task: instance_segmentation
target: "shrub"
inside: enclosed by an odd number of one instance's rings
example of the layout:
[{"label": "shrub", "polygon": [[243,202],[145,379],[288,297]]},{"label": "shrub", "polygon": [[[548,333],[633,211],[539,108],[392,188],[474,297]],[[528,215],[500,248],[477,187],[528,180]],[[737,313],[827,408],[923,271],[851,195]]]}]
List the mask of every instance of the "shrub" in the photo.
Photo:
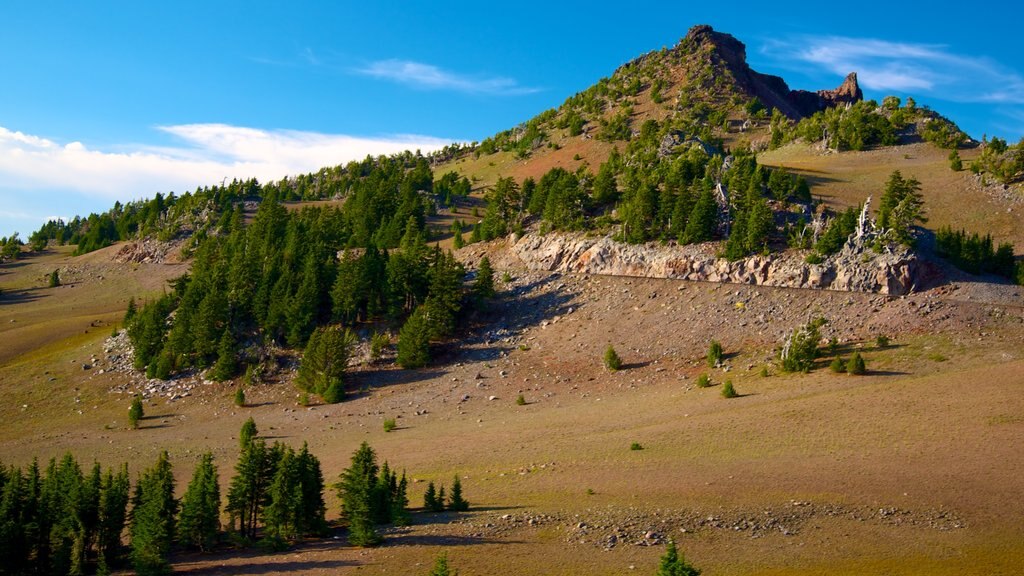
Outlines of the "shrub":
[{"label": "shrub", "polygon": [[144,411],[142,401],[140,396],[136,395],[133,399],[128,412],[129,426],[134,429],[138,427],[138,422],[144,417]]},{"label": "shrub", "polygon": [[738,397],[738,394],[735,390],[731,381],[732,380],[726,380],[721,391],[723,398],[729,399]]},{"label": "shrub", "polygon": [[607,369],[614,372],[620,369],[622,365],[621,359],[618,355],[613,346],[609,344],[604,354],[604,364]]},{"label": "shrub", "polygon": [[881,348],[885,348],[889,346],[891,340],[887,336],[883,335],[878,335],[876,338],[876,347]]},{"label": "shrub", "polygon": [[49,286],[51,288],[60,286],[61,284],[59,277],[58,270],[54,270],[49,277]]},{"label": "shrub", "polygon": [[370,351],[371,361],[378,361],[382,355],[384,350],[390,345],[390,338],[388,334],[380,332],[375,332],[371,338],[370,345],[371,343]]},{"label": "shrub", "polygon": [[723,350],[721,344],[713,339],[709,346],[707,357],[707,362],[709,367],[714,368],[720,364],[723,354]]},{"label": "shrub", "polygon": [[633,442],[630,446],[630,450],[632,451],[636,451],[643,450],[643,448],[641,444],[637,442]]},{"label": "shrub", "polygon": [[246,404],[246,397],[243,389],[240,385],[236,391],[234,397],[234,404],[239,407],[244,407]]},{"label": "shrub", "polygon": [[813,367],[813,363],[818,355],[818,343],[820,339],[820,333],[819,328],[827,322],[824,318],[818,317],[810,321],[792,332],[786,340],[780,353],[780,358],[782,369],[788,372],[807,372]]},{"label": "shrub", "polygon": [[830,366],[831,371],[835,373],[842,373],[846,371],[846,363],[840,357],[836,357],[832,362]]},{"label": "shrub", "polygon": [[771,375],[767,366],[762,366],[762,367],[759,374],[761,377],[768,377]]},{"label": "shrub", "polygon": [[299,395],[298,401],[299,405],[306,407],[310,405],[310,397],[308,393],[304,392]]},{"label": "shrub", "polygon": [[697,387],[702,388],[706,388],[711,386],[710,377],[706,374],[701,374],[698,378],[696,382]]},{"label": "shrub", "polygon": [[520,406],[526,405],[526,401],[524,395],[521,394],[517,396],[516,400],[516,404]]},{"label": "shrub", "polygon": [[396,420],[393,418],[383,420],[383,428],[386,433],[394,430],[397,427]]},{"label": "shrub", "polygon": [[848,373],[852,375],[862,375],[866,373],[866,364],[859,352],[854,352],[849,362],[847,369]]}]

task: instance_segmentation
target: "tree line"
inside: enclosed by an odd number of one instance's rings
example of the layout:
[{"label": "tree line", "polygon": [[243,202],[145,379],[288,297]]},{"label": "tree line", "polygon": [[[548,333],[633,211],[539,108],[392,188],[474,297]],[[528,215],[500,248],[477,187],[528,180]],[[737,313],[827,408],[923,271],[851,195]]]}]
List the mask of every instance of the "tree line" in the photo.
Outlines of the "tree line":
[{"label": "tree line", "polygon": [[[324,499],[325,482],[319,461],[304,444],[298,451],[279,442],[270,445],[258,437],[254,421],[248,420],[241,435],[240,452],[226,495],[226,502],[222,502],[218,470],[211,453],[203,454],[181,499],[176,498],[173,468],[167,453],[162,451],[153,465],[140,473],[132,487],[126,465],[106,471],[97,463],[86,473],[70,453],[41,469],[36,460],[26,468],[0,467],[0,574],[51,574],[58,575],[105,574],[128,563],[141,576],[170,573],[170,553],[174,547],[210,552],[229,536],[233,545],[257,545],[270,550],[282,550],[304,537],[325,537],[329,532]],[[351,464],[333,485],[342,503],[341,524],[347,527],[350,544],[369,547],[382,541],[378,525],[410,523],[406,472],[399,474],[385,462],[378,466],[376,452],[365,441],[352,456]],[[460,511],[468,509],[457,475],[452,493],[441,509]],[[122,535],[128,530],[128,549],[122,546]],[[424,510],[438,511],[436,503]],[[222,510],[229,519],[222,525]]]}]

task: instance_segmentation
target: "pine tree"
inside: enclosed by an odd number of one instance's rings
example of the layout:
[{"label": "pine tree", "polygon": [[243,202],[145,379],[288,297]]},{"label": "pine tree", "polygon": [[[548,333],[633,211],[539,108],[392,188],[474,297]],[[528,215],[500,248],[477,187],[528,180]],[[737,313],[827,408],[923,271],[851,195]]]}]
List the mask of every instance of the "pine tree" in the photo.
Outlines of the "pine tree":
[{"label": "pine tree", "polygon": [[350,467],[343,471],[336,486],[339,498],[342,502],[342,511],[349,528],[349,540],[352,545],[365,547],[375,545],[383,541],[374,526],[374,511],[372,507],[376,487],[378,468],[376,462],[376,454],[367,443],[363,442],[359,449],[353,454]]},{"label": "pine tree", "polygon": [[489,258],[485,256],[481,259],[478,270],[477,277],[473,286],[473,292],[480,298],[488,298],[493,297],[495,293],[494,284],[494,273]]},{"label": "pine tree", "polygon": [[706,188],[699,197],[688,220],[684,235],[686,243],[699,243],[713,239],[718,223],[718,205],[711,190]]},{"label": "pine tree", "polygon": [[396,362],[404,368],[411,369],[423,367],[430,361],[429,348],[430,330],[427,322],[426,311],[423,307],[418,307],[406,321],[399,333]]},{"label": "pine tree", "polygon": [[50,288],[59,287],[61,284],[58,270],[55,270],[50,274],[48,284]]},{"label": "pine tree", "polygon": [[297,530],[300,535],[310,535],[321,536],[327,533],[327,523],[325,519],[326,509],[323,493],[324,487],[324,481],[319,460],[309,452],[308,446],[305,442],[298,455],[298,467],[300,471],[300,481],[302,497],[297,518]]},{"label": "pine tree", "polygon": [[430,480],[424,494],[424,502],[423,506],[426,511],[435,511],[438,507],[438,499],[435,484]]},{"label": "pine tree", "polygon": [[169,574],[171,570],[168,558],[171,544],[174,538],[175,518],[178,504],[174,498],[174,481],[170,463],[166,452],[162,452],[154,467],[144,473],[136,486],[133,502],[131,530],[132,561],[137,574],[144,576]]},{"label": "pine tree", "polygon": [[99,521],[97,539],[98,565],[101,573],[108,571],[117,563],[121,546],[121,537],[125,527],[127,515],[127,508],[130,498],[130,485],[127,465],[123,465],[116,475],[108,471],[102,483],[99,507]]},{"label": "pine tree", "polygon": [[126,311],[123,320],[123,325],[127,328],[135,317],[137,313],[137,309],[136,304],[134,297],[131,297],[128,302]]},{"label": "pine tree", "polygon": [[447,505],[447,509],[453,511],[465,511],[469,509],[469,502],[464,499],[462,495],[461,482],[457,474],[456,474],[454,478],[449,499]]},{"label": "pine tree", "polygon": [[609,344],[605,351],[603,359],[605,367],[610,371],[616,371],[620,369],[622,365],[621,359],[611,344]]},{"label": "pine tree", "polygon": [[238,386],[235,393],[234,398],[234,404],[238,407],[246,407],[246,397],[243,386]]},{"label": "pine tree", "polygon": [[144,416],[144,411],[142,401],[139,395],[134,396],[128,413],[129,424],[132,429],[138,428],[138,423]]},{"label": "pine tree", "polygon": [[723,350],[721,345],[717,340],[712,340],[709,346],[709,349],[706,358],[708,366],[713,368],[719,365],[723,356]]},{"label": "pine tree", "polygon": [[862,375],[866,373],[866,364],[862,356],[859,352],[855,351],[852,356],[848,364],[848,373],[852,375]]},{"label": "pine tree", "polygon": [[292,448],[286,448],[281,457],[268,492],[269,502],[264,511],[263,516],[266,528],[266,537],[272,541],[289,541],[294,540],[300,536],[299,527],[299,518],[302,508],[301,471],[299,462]]},{"label": "pine tree", "polygon": [[224,330],[218,345],[217,360],[210,372],[211,379],[218,381],[224,381],[232,378],[238,373],[238,365],[236,355],[236,347],[235,340],[229,328]]},{"label": "pine tree", "polygon": [[444,553],[437,555],[434,566],[428,576],[457,576],[458,572],[452,572],[448,565],[447,555]]},{"label": "pine tree", "polygon": [[722,394],[723,398],[729,399],[738,397],[738,393],[736,392],[731,380],[726,380],[723,386],[721,394]]},{"label": "pine tree", "polygon": [[178,535],[181,542],[204,551],[210,551],[216,542],[220,526],[219,518],[220,510],[220,491],[217,470],[213,462],[213,454],[208,452],[202,456],[199,464],[194,471],[193,477],[182,500],[178,529]]},{"label": "pine tree", "polygon": [[670,540],[666,552],[661,558],[658,570],[656,576],[699,576],[701,572],[687,563],[683,557],[679,554],[674,541]]},{"label": "pine tree", "polygon": [[350,330],[337,326],[325,326],[314,330],[304,351],[296,382],[301,390],[320,395],[327,402],[333,403],[341,400],[343,395],[343,376],[347,368],[351,350],[357,340],[355,335]]},{"label": "pine tree", "polygon": [[284,450],[278,442],[272,447],[268,448],[263,440],[253,440],[244,448],[235,467],[236,475],[232,478],[228,493],[228,502],[225,510],[229,513],[231,526],[236,529],[243,538],[254,538],[258,523],[269,500],[268,490],[277,470],[277,464]]},{"label": "pine tree", "polygon": [[243,450],[249,446],[258,435],[258,430],[253,418],[249,417],[243,424],[240,430],[239,440],[240,448]]}]

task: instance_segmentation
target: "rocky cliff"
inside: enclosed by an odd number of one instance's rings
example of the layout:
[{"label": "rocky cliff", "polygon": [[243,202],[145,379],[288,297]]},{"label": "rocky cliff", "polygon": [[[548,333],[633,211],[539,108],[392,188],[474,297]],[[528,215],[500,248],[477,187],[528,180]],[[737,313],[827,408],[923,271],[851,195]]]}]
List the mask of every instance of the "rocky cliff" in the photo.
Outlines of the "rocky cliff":
[{"label": "rocky cliff", "polygon": [[839,87],[833,90],[821,90],[814,92],[802,90],[792,90],[781,77],[759,73],[750,68],[746,60],[746,45],[731,35],[716,31],[707,25],[699,25],[691,28],[685,38],[679,44],[687,50],[707,55],[713,65],[720,63],[731,73],[738,87],[752,96],[756,96],[767,105],[780,111],[795,120],[811,115],[826,108],[849,104],[862,100],[863,95],[858,83],[856,73],[851,72]]},{"label": "rocky cliff", "polygon": [[922,276],[922,266],[914,254],[905,250],[877,253],[859,248],[851,241],[842,250],[819,264],[809,264],[804,261],[804,254],[794,252],[753,256],[733,262],[715,257],[713,244],[681,246],[652,244],[634,245],[617,242],[607,236],[597,237],[575,234],[552,234],[544,235],[528,234],[520,238],[513,236],[508,239],[510,252],[530,269],[559,272],[661,278],[785,287],[867,292],[890,295],[904,295],[916,289]]}]

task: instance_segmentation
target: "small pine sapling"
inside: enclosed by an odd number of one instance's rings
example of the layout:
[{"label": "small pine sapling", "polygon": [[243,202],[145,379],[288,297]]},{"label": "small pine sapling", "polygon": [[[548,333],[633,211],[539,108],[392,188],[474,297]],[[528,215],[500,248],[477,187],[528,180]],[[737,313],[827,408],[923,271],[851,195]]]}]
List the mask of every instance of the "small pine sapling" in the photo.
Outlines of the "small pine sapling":
[{"label": "small pine sapling", "polygon": [[696,382],[697,387],[702,388],[706,388],[711,386],[710,377],[706,374],[701,374],[698,378]]},{"label": "small pine sapling", "polygon": [[866,364],[863,358],[859,352],[854,352],[848,364],[847,370],[850,375],[862,375],[866,373]]},{"label": "small pine sapling", "polygon": [[729,399],[738,397],[738,394],[734,388],[731,380],[726,380],[723,386],[722,390],[722,394],[723,398]]},{"label": "small pine sapling", "polygon": [[846,371],[846,364],[842,358],[836,357],[832,362],[830,366],[831,371],[835,373],[842,373]]},{"label": "small pine sapling", "polygon": [[236,391],[234,397],[234,404],[238,407],[246,407],[246,398],[244,390],[240,385]]},{"label": "small pine sapling", "polygon": [[144,417],[144,411],[142,401],[140,396],[136,395],[133,399],[129,409],[128,416],[130,428],[137,429],[139,421]]},{"label": "small pine sapling", "polygon": [[610,371],[616,371],[620,369],[622,365],[621,359],[611,344],[609,344],[604,354],[604,366]]},{"label": "small pine sapling", "polygon": [[469,502],[464,499],[462,495],[461,481],[457,475],[455,475],[447,505],[447,509],[451,511],[465,511],[469,509]]},{"label": "small pine sapling", "polygon": [[723,350],[721,345],[717,340],[712,340],[709,346],[707,357],[707,362],[709,367],[714,368],[720,365],[723,355]]}]

